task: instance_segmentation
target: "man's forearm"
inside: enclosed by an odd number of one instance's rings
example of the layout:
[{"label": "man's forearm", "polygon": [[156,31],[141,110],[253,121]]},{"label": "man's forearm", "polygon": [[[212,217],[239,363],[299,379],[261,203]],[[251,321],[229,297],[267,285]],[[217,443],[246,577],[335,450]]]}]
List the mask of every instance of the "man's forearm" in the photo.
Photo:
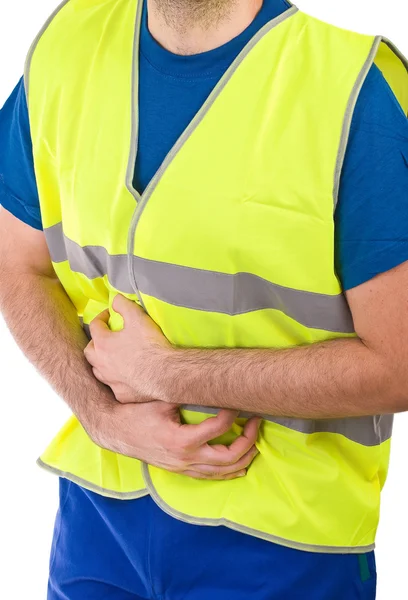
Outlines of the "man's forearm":
[{"label": "man's forearm", "polygon": [[12,274],[3,274],[0,283],[0,309],[13,336],[23,352],[55,390],[62,397],[86,428],[92,427],[99,414],[115,400],[110,389],[95,379],[91,369],[83,354],[83,350],[88,341],[79,321],[75,308],[57,279],[28,272],[14,277]]},{"label": "man's forearm", "polygon": [[304,418],[331,418],[368,415],[402,411],[408,408],[408,389],[401,382],[401,374],[392,371],[388,363],[379,355],[367,348],[359,338],[329,341],[300,347],[279,350],[259,349],[206,350],[184,349],[173,349],[164,363],[162,382],[164,395],[169,402],[215,407],[227,407],[255,413]]}]

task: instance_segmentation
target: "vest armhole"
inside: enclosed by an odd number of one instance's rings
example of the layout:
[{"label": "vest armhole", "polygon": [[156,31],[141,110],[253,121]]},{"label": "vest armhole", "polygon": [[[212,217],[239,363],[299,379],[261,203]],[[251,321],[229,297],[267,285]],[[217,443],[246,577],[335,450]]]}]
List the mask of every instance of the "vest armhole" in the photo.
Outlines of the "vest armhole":
[{"label": "vest armhole", "polygon": [[27,105],[28,107],[29,99],[29,78],[32,59],[36,48],[40,40],[44,33],[55,17],[60,11],[70,0],[63,0],[52,13],[45,22],[36,36],[30,46],[25,60],[24,69],[24,83]]},{"label": "vest armhole", "polygon": [[336,164],[335,172],[333,198],[334,202],[334,213],[337,207],[341,174],[353,115],[360,91],[367,75],[372,65],[376,64],[381,71],[393,91],[405,114],[408,115],[408,60],[390,40],[382,36],[376,36],[369,54],[358,76],[349,99],[344,119],[342,132]]},{"label": "vest armhole", "polygon": [[342,129],[336,163],[334,176],[333,199],[333,212],[335,212],[338,201],[341,174],[350,132],[351,124],[355,108],[361,89],[368,74],[374,62],[383,38],[380,36],[375,36],[368,55],[357,77],[349,98],[344,116]]},{"label": "vest armhole", "polygon": [[405,114],[408,116],[408,60],[400,51],[389,39],[382,37],[380,45],[374,62],[381,71],[394,93]]}]

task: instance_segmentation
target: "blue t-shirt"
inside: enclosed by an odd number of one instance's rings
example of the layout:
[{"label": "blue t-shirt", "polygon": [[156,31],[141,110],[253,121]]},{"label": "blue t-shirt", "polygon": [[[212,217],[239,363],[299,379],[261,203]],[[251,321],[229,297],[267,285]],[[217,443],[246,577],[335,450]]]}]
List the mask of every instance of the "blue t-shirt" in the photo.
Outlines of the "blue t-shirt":
[{"label": "blue t-shirt", "polygon": [[[377,67],[373,65],[364,83],[354,113],[340,184],[339,202],[335,217],[336,269],[345,290],[350,289],[408,260],[408,121],[388,84]],[[175,142],[202,105],[227,68],[250,39],[264,24],[288,8],[286,0],[264,0],[264,4],[254,20],[242,33],[221,47],[197,55],[183,56],[171,53],[158,44],[148,30],[146,5],[143,13],[140,49],[139,142],[134,179],[135,188],[142,192]],[[41,217],[33,161],[28,112],[22,78],[0,112],[0,203],[17,217],[35,228],[41,229]]]}]

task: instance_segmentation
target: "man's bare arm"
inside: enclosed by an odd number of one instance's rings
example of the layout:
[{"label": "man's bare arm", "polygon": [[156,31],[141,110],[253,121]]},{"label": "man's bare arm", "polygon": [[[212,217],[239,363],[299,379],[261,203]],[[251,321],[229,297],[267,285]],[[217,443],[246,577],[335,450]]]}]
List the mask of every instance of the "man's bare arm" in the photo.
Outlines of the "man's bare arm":
[{"label": "man's bare arm", "polygon": [[285,349],[193,349],[172,347],[161,331],[145,312],[122,296],[115,296],[112,307],[124,317],[125,326],[122,332],[111,332],[103,321],[95,320],[93,340],[84,352],[97,378],[111,386],[117,399],[123,402],[147,401],[154,397],[170,403],[233,408],[254,413],[305,418],[329,418],[390,413],[408,410],[408,262],[349,291],[347,296],[353,317],[357,338],[345,338]]},{"label": "man's bare arm", "polygon": [[83,357],[83,350],[88,340],[80,324],[75,308],[61,285],[54,272],[43,232],[30,227],[17,219],[2,207],[0,211],[0,309],[13,336],[23,352],[55,390],[66,402],[87,429],[93,430],[97,424],[96,421],[101,412],[108,409],[114,401],[114,397],[110,389],[96,380]]},{"label": "man's bare arm", "polygon": [[208,441],[218,437],[229,430],[236,416],[233,411],[224,411],[218,416],[199,425],[184,425],[180,423],[178,407],[159,402],[124,405],[117,402],[110,388],[101,383],[95,378],[83,352],[88,340],[82,329],[74,306],[57,278],[52,266],[43,232],[35,230],[17,219],[4,208],[0,208],[0,308],[13,335],[23,352],[74,412],[92,439],[101,446],[164,468],[198,478],[215,479],[230,479],[244,474],[257,452],[255,445],[259,420],[255,419],[248,423],[243,434],[228,447],[221,445],[208,445]]},{"label": "man's bare arm", "polygon": [[408,410],[408,263],[405,263],[347,292],[347,296],[358,338],[333,340],[307,346],[276,350],[253,349],[211,350],[177,349],[169,352],[165,377],[162,381],[163,395],[170,401],[218,407],[229,407],[254,412],[303,418],[329,418],[391,413]]}]

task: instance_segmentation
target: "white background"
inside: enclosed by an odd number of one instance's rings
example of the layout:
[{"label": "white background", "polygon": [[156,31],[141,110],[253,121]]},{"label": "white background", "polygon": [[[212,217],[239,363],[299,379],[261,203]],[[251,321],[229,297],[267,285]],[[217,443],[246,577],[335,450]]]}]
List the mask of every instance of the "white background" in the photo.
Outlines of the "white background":
[{"label": "white background", "polygon": [[[18,349],[0,317],[1,426],[0,431],[1,481],[0,510],[0,542],[1,560],[0,597],[10,600],[45,600],[49,550],[57,503],[57,478],[44,472],[35,465],[35,460],[70,413],[63,403],[48,387]],[[379,573],[378,600],[406,600],[408,596],[407,558],[408,518],[406,507],[408,502],[407,473],[408,441],[408,418],[405,414],[397,416],[394,436],[391,466],[388,481],[383,495],[382,519],[377,540],[377,564]],[[1,0],[0,13],[0,107],[4,103],[22,74],[25,56],[32,41],[45,20],[58,4],[57,0]],[[373,34],[380,33],[391,39],[408,56],[408,49],[406,0],[390,0],[379,2],[371,0],[297,0],[299,8],[322,19],[353,30]]]}]

